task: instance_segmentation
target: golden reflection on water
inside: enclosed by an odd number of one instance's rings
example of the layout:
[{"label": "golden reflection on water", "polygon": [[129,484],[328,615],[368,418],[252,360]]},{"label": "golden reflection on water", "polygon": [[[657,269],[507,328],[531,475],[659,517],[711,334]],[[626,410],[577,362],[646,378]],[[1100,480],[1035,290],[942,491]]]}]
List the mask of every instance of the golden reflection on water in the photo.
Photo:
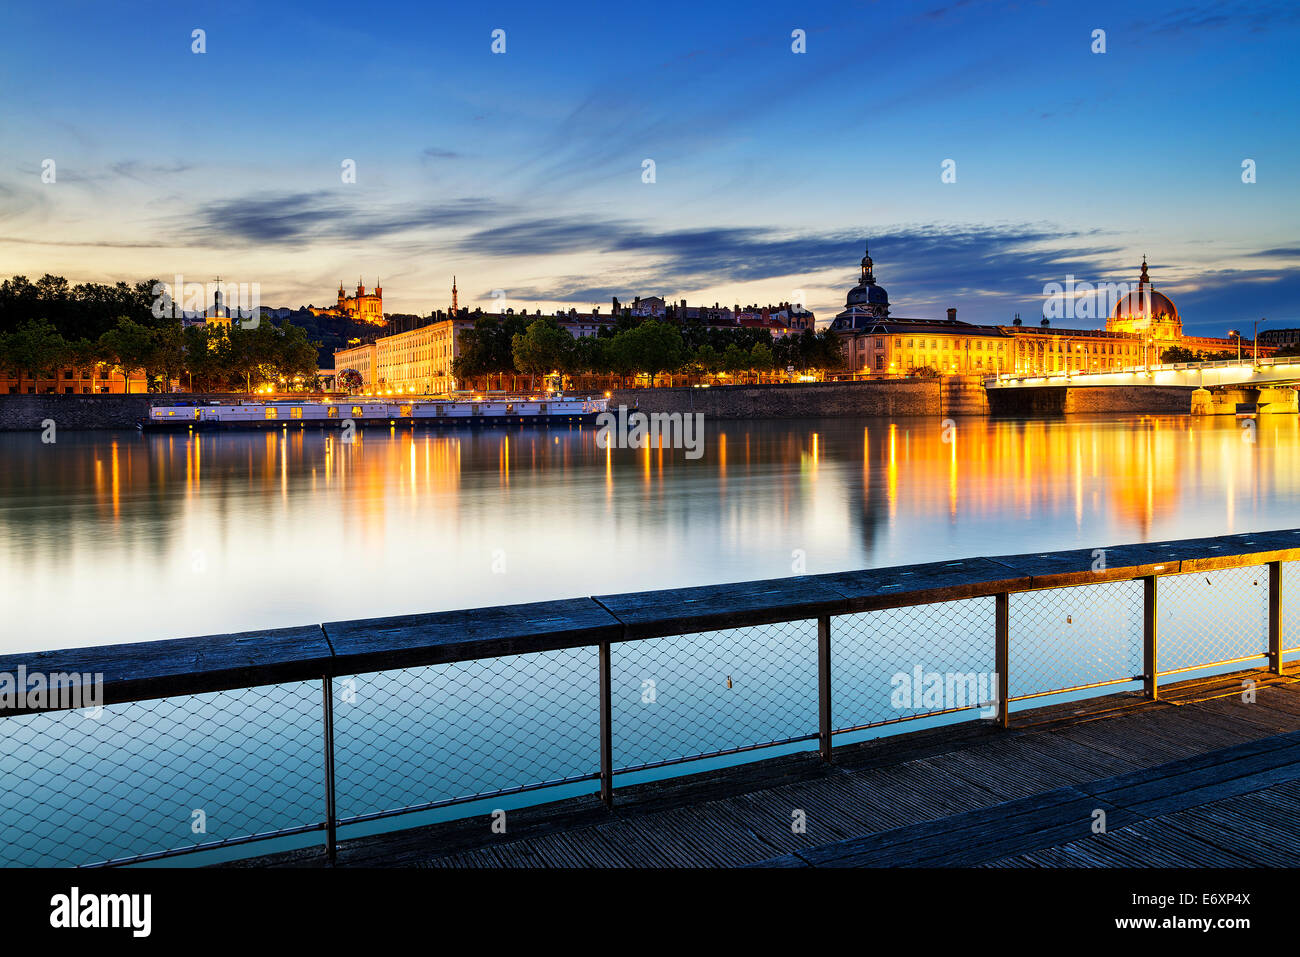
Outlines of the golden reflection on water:
[{"label": "golden reflection on water", "polygon": [[[792,551],[803,550],[808,573],[1053,548],[1082,547],[1299,525],[1300,425],[1294,415],[1266,418],[1248,432],[1231,418],[1142,417],[1122,419],[1005,421],[959,420],[953,430],[929,419],[707,422],[703,458],[688,461],[684,449],[598,449],[593,429],[442,432],[387,429],[354,436],[284,428],[270,432],[155,435],[63,434],[53,446],[25,433],[0,436],[0,573],[6,596],[5,648],[48,647],[234,631],[348,618],[787,575]],[[491,565],[496,550],[505,555],[504,570]]]}]

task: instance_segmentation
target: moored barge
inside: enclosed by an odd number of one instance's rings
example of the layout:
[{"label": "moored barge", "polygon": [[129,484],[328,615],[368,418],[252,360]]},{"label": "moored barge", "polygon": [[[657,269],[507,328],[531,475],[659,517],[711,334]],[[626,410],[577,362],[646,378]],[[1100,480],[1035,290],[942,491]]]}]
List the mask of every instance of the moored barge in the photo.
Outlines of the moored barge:
[{"label": "moored barge", "polygon": [[487,427],[594,424],[596,417],[606,410],[607,398],[549,397],[543,398],[515,398],[459,399],[417,398],[393,400],[358,397],[310,400],[253,400],[231,403],[175,402],[154,404],[140,426],[145,431],[244,429],[255,430],[296,427],[340,428],[350,421],[355,426],[442,426]]}]

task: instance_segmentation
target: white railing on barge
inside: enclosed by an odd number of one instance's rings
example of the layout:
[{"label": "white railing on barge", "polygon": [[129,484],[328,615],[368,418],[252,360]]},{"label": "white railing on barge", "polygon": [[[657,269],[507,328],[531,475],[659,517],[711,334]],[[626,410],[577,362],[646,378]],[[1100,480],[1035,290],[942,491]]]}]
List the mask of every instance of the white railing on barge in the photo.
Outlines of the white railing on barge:
[{"label": "white railing on barge", "polygon": [[334,401],[300,401],[286,400],[224,404],[197,404],[153,405],[150,411],[150,421],[188,421],[234,423],[242,422],[413,419],[529,418],[588,415],[606,410],[606,398],[551,398],[528,399],[442,400],[379,401],[362,398]]}]

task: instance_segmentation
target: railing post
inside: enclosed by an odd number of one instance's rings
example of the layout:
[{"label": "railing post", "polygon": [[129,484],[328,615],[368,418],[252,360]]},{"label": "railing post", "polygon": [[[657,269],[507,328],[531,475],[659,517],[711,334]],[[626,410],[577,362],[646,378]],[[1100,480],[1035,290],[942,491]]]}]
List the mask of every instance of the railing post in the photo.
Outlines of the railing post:
[{"label": "railing post", "polygon": [[1283,669],[1282,605],[1282,564],[1280,560],[1268,562],[1269,572],[1268,599],[1268,642],[1269,670],[1275,674],[1282,675]]},{"label": "railing post", "polygon": [[332,864],[336,858],[336,825],[334,747],[333,708],[333,679],[326,675],[322,680],[323,708],[323,735],[326,819],[325,823],[327,860]]},{"label": "railing post", "polygon": [[1004,592],[996,594],[995,605],[995,664],[998,686],[998,712],[997,721],[1004,729],[1009,723],[1009,594]]},{"label": "railing post", "polygon": [[818,671],[818,726],[819,748],[823,761],[828,763],[832,762],[831,691],[830,622],[830,616],[820,616],[817,620]]},{"label": "railing post", "polygon": [[1144,588],[1143,609],[1143,641],[1144,651],[1143,658],[1144,690],[1146,697],[1152,700],[1158,700],[1158,626],[1158,611],[1157,578],[1153,575],[1142,578]]},{"label": "railing post", "polygon": [[613,801],[612,717],[611,688],[610,643],[604,642],[599,644],[599,713],[600,735],[600,798],[607,807],[612,807]]}]

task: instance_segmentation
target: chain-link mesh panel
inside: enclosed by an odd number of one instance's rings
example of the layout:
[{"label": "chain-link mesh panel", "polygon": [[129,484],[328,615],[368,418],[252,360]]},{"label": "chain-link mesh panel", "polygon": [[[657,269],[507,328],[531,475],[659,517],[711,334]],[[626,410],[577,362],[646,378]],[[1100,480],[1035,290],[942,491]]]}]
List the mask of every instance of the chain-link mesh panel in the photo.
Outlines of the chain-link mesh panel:
[{"label": "chain-link mesh panel", "polygon": [[995,671],[995,598],[982,597],[839,616],[831,619],[832,727],[839,732],[993,702],[998,692]]},{"label": "chain-link mesh panel", "polygon": [[1248,566],[1164,577],[1157,580],[1158,602],[1158,670],[1163,674],[1267,653],[1267,613],[1269,572],[1267,566]]},{"label": "chain-link mesh panel", "polygon": [[1300,561],[1282,562],[1282,635],[1284,651],[1300,652]]},{"label": "chain-link mesh panel", "polygon": [[628,770],[761,745],[778,743],[816,733],[817,723],[817,620],[798,621],[620,643],[611,648],[612,731],[615,769]]},{"label": "chain-link mesh panel", "polygon": [[91,710],[0,717],[0,864],[34,866],[80,865],[180,849],[320,823],[324,818],[321,684],[294,683],[106,706],[97,719]]},{"label": "chain-link mesh panel", "polygon": [[599,773],[598,654],[594,646],[367,674],[336,679],[334,703],[336,806],[340,820],[382,812],[488,796],[525,787],[568,781]]},{"label": "chain-link mesh panel", "polygon": [[1009,695],[1014,698],[1050,692],[1073,690],[1105,682],[1141,676],[1143,665],[1143,585],[1141,581],[1117,581],[1009,595],[1009,642],[1010,646]]}]

